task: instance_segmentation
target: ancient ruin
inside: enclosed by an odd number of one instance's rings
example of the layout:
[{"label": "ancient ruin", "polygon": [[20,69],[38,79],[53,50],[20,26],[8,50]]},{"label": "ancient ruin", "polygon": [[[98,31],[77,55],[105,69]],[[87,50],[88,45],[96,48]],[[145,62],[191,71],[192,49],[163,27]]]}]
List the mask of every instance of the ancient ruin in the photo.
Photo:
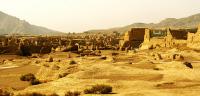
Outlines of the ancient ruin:
[{"label": "ancient ruin", "polygon": [[200,41],[200,26],[199,24],[198,29],[196,33],[193,33],[189,32],[188,35],[187,43],[187,47],[195,49],[200,50],[200,45],[199,47]]},{"label": "ancient ruin", "polygon": [[[199,42],[197,38],[198,38],[198,36],[197,34],[199,33],[200,29],[196,32],[196,30],[190,29],[169,29],[171,28],[163,29],[158,29],[140,28],[132,28],[131,31],[126,32],[123,38],[124,39],[121,39],[119,43],[120,47],[120,50],[126,50],[124,49],[130,50],[136,48],[138,48],[142,50],[147,49],[152,49],[162,47],[167,47],[182,46],[186,45],[191,47],[189,48],[193,48],[198,49],[197,43],[194,42]],[[195,38],[197,39],[194,39]]]},{"label": "ancient ruin", "polygon": [[[121,24],[130,18],[136,18],[142,10],[142,19],[147,20],[161,18],[157,16],[164,11],[167,11],[162,16],[184,13],[192,13],[185,9],[189,8],[189,4],[182,4],[185,0],[167,5],[165,10],[159,9],[159,7],[163,7],[158,3],[160,1],[165,4],[169,1],[158,0],[154,2],[148,0],[143,0],[141,5],[135,3],[138,11],[133,11],[134,4],[124,5],[123,0],[90,0],[91,2],[84,0],[53,0],[49,3],[42,4],[51,0],[41,1],[42,0],[2,0],[0,5],[7,2],[10,7],[0,6],[9,12],[14,12],[10,9],[19,7],[18,2],[23,10],[13,10],[16,14],[19,12],[25,14],[26,12],[20,12],[26,9],[28,13],[32,13],[27,16],[19,16],[29,18],[30,21],[35,16],[43,22],[49,20],[45,26],[50,25],[56,28],[61,28],[55,26],[62,24],[63,29],[67,28],[62,32],[55,31],[50,29],[34,25],[18,18],[5,14],[0,11],[0,96],[199,96],[200,84],[200,24],[200,14],[195,15],[185,18],[168,18],[158,23],[136,23],[125,26],[106,29],[96,29],[83,32],[76,32],[82,28],[101,28],[116,23],[117,16],[125,18],[117,22]],[[195,0],[196,4],[190,5],[192,9],[200,7],[198,0]],[[33,10],[28,10],[21,5],[25,4],[27,8],[29,8],[24,1],[31,4],[30,8],[33,8]],[[181,12],[174,12],[175,10],[173,7],[185,7],[182,5],[188,5],[184,8],[180,8]],[[63,2],[62,6],[57,6],[53,2]],[[52,23],[50,18],[55,17],[66,16],[63,18],[55,18]],[[152,5],[156,10],[152,14],[150,8]],[[56,8],[61,8],[61,10],[51,10],[47,7]],[[138,2],[142,0],[128,0],[128,2]],[[111,8],[115,7],[115,11],[107,10],[108,7]],[[74,3],[76,6],[67,6],[65,5]],[[72,24],[79,24],[75,27],[70,27]],[[47,15],[48,18],[42,18],[43,15]],[[107,1],[111,2],[110,6],[107,5]],[[121,12],[117,10],[116,6],[119,7]],[[96,4],[102,4],[101,6],[94,6]],[[70,18],[70,20],[62,20],[65,18]],[[106,20],[107,25],[101,21]],[[48,8],[48,13],[43,10]],[[51,3],[51,6],[45,7],[45,6]],[[110,12],[110,17],[106,17]],[[72,9],[76,8],[75,13]],[[150,4],[151,2],[156,4],[157,5]],[[38,5],[36,9],[34,4]],[[174,11],[171,12],[171,6]],[[53,14],[51,11],[57,11]],[[29,15],[35,15],[30,18]],[[98,18],[92,16],[98,15]],[[129,20],[137,20],[137,18]],[[67,30],[73,31],[69,33]],[[146,1],[150,2],[143,4]],[[90,10],[93,13],[89,14]],[[36,12],[41,13],[36,15]],[[126,14],[131,15],[126,17]],[[150,17],[151,14],[155,17]],[[58,19],[62,21],[57,22]],[[31,12],[38,9],[33,13]],[[193,0],[187,0],[189,2]],[[131,11],[129,14],[127,11]],[[159,14],[156,14],[157,10]],[[10,3],[15,1],[15,3]],[[78,10],[80,8],[83,10]]]},{"label": "ancient ruin", "polygon": [[126,32],[122,40],[121,39],[119,43],[120,49],[121,50],[126,50],[124,49],[128,50],[132,50],[131,49],[139,47],[140,45],[144,40],[144,37],[145,33],[149,30],[147,30],[144,28],[132,28],[130,31]]}]

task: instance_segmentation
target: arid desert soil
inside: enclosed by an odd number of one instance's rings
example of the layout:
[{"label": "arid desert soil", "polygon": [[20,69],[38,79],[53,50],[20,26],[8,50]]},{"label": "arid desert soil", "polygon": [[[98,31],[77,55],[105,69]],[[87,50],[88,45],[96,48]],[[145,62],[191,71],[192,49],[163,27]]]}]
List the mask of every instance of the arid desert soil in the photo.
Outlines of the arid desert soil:
[{"label": "arid desert soil", "polygon": [[24,82],[19,79],[19,77],[22,75],[20,74],[33,73],[35,74],[38,70],[39,67],[37,66],[31,65],[27,65],[25,66],[13,68],[4,69],[0,70],[0,86],[3,87],[11,87],[18,90],[21,89],[23,89],[27,87],[28,85],[29,87],[29,83],[28,82]]},{"label": "arid desert soil", "polygon": [[[82,92],[81,95],[88,96],[101,96],[103,95],[85,94],[84,95],[83,90],[92,86],[96,84],[104,84],[112,86],[113,90],[112,94],[106,94],[102,96],[198,96],[199,91],[200,87],[200,58],[200,53],[192,50],[181,50],[173,48],[175,49],[151,50],[147,50],[132,52],[103,51],[102,52],[102,56],[88,56],[80,57],[77,55],[71,53],[59,52],[48,54],[41,57],[33,58],[18,58],[11,61],[5,61],[1,66],[12,63],[15,65],[20,66],[15,68],[1,69],[0,72],[0,87],[11,87],[18,90],[14,90],[15,95],[21,93],[27,93],[36,92],[48,94],[55,93],[61,96],[65,96],[64,95],[66,91],[78,91]],[[26,73],[34,73],[39,80],[47,82],[37,85],[30,85],[26,82],[18,80],[21,75]],[[185,58],[173,58],[169,57],[174,54],[180,54]],[[183,64],[186,62],[190,62],[194,68],[190,68]],[[114,57],[110,54],[114,52],[120,53]],[[48,61],[50,55],[53,59],[53,63]],[[76,64],[69,64],[72,60],[76,62]],[[59,76],[63,74],[68,74],[62,77]],[[72,57],[68,58],[69,53]],[[161,56],[161,58],[156,56]]]},{"label": "arid desert soil", "polygon": [[[27,58],[14,55],[1,55],[0,59],[1,63],[0,68],[0,87],[3,88],[15,88],[13,89],[20,90],[25,88],[30,85],[26,82],[22,82],[19,77],[23,74],[29,73],[33,73],[33,74],[37,73],[37,72],[40,67],[36,66],[38,65],[26,64],[20,64],[20,62],[25,61],[28,61]],[[25,62],[27,63],[29,62]]]}]

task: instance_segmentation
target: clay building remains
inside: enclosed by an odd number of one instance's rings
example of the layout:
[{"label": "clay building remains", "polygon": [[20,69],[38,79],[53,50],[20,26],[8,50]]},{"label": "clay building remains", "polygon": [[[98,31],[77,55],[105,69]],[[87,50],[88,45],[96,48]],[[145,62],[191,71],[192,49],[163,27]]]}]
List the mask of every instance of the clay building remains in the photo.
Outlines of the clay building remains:
[{"label": "clay building remains", "polygon": [[[121,51],[122,50],[130,50],[134,48],[138,48],[142,50],[145,49],[152,49],[162,47],[166,47],[183,46],[194,47],[198,49],[197,46],[199,45],[200,39],[198,39],[200,36],[200,25],[198,29],[198,31],[195,29],[169,29],[171,28],[163,29],[158,29],[140,28],[133,28],[129,31],[125,33],[124,37],[121,39],[119,43]],[[200,50],[200,47],[199,48]]]},{"label": "clay building remains", "polygon": [[198,29],[196,33],[189,32],[188,35],[187,43],[187,47],[192,48],[198,50],[200,50],[200,26],[199,24]]},{"label": "clay building remains", "polygon": [[119,48],[119,39],[117,34],[113,33],[114,34],[84,34],[86,35],[78,34],[74,34],[63,36],[11,36],[0,36],[0,54],[15,54],[19,52],[17,51],[24,50],[22,53],[28,53],[29,56],[32,53],[47,54],[51,52],[59,51],[63,52],[72,51],[87,50],[91,51],[98,50],[111,50],[109,49],[118,50]]},{"label": "clay building remains", "polygon": [[124,36],[119,42],[120,50],[130,49],[128,50],[139,47],[140,45],[144,40],[144,36],[146,32],[147,30],[148,32],[148,29],[142,28],[132,28],[130,31],[126,32]]}]

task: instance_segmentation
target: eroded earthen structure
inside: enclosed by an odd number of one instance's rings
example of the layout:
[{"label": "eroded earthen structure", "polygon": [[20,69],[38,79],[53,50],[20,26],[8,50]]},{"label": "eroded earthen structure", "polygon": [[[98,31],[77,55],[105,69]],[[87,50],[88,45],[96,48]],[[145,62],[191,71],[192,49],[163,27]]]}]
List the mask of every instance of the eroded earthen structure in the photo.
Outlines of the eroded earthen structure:
[{"label": "eroded earthen structure", "polygon": [[167,28],[169,29],[163,30],[154,30],[152,29],[146,32],[144,38],[145,38],[143,43],[141,45],[140,49],[150,49],[160,47],[169,47],[178,46],[182,45],[187,44],[187,37],[188,33],[187,30],[182,30],[178,29],[174,30]]},{"label": "eroded earthen structure", "polygon": [[196,33],[193,33],[189,32],[188,35],[187,43],[187,47],[195,49],[200,50],[200,26],[199,24],[198,29]]},{"label": "eroded earthen structure", "polygon": [[[188,47],[198,48],[196,47],[200,44],[198,44],[200,41],[200,39],[198,39],[200,36],[200,26],[199,29],[197,33],[196,34],[196,30],[192,29],[169,29],[171,28],[163,29],[157,29],[139,28],[132,28],[130,31],[126,32],[123,38],[122,40],[121,38],[119,45],[120,45],[120,49],[123,50],[127,49],[128,50],[135,48],[139,48],[143,50],[146,49],[152,49],[162,47],[169,47],[180,46],[184,46],[188,45]],[[200,50],[200,47],[199,48]]]},{"label": "eroded earthen structure", "polygon": [[71,51],[79,53],[84,51],[85,50],[93,51],[96,50],[111,50],[109,49],[118,50],[119,48],[119,35],[112,33],[114,34],[88,34],[84,35],[80,34],[79,35],[75,34],[72,34],[64,36],[49,36],[51,37],[40,36],[34,37],[36,36],[4,36],[0,37],[0,54],[15,54],[19,52],[23,54],[24,53],[35,53],[46,54],[51,52],[60,51],[64,52]]},{"label": "eroded earthen structure", "polygon": [[147,29],[143,28],[132,28],[131,30],[125,33],[124,38],[121,39],[119,43],[120,49],[121,50],[128,50],[139,47],[140,45],[144,40],[144,36],[146,32],[147,31],[149,31]]}]

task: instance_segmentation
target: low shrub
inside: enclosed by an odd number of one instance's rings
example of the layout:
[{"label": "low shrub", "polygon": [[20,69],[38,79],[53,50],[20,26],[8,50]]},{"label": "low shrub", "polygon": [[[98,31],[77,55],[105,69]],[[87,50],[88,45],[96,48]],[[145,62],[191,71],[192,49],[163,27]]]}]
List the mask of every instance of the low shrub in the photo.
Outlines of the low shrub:
[{"label": "low shrub", "polygon": [[63,74],[59,74],[58,77],[61,78],[62,78],[68,75],[70,73],[61,73]]},{"label": "low shrub", "polygon": [[27,74],[23,75],[20,77],[21,82],[22,81],[31,81],[35,79],[36,79],[34,74],[30,73]]},{"label": "low shrub", "polygon": [[35,56],[30,57],[33,58],[38,58],[38,57],[34,55]]},{"label": "low shrub", "polygon": [[92,86],[92,88],[86,89],[84,91],[85,94],[108,94],[112,92],[112,87],[108,85],[96,85]]},{"label": "low shrub", "polygon": [[59,66],[55,65],[53,65],[52,68],[52,70],[59,70],[61,68]]},{"label": "low shrub", "polygon": [[53,62],[53,60],[54,62],[53,57],[50,56],[47,61],[48,62]]},{"label": "low shrub", "polygon": [[54,93],[50,95],[48,96],[60,96],[58,94]]},{"label": "low shrub", "polygon": [[158,68],[153,68],[153,70],[161,70]]},{"label": "low shrub", "polygon": [[[34,92],[32,93],[28,93],[22,94],[18,94],[15,96],[59,96],[59,95],[55,93],[48,95],[40,93]],[[0,96],[1,96],[1,95],[0,94]]]},{"label": "low shrub", "polygon": [[108,58],[105,56],[102,57],[100,57],[100,59],[105,60]]},{"label": "low shrub", "polygon": [[112,56],[116,56],[120,54],[118,53],[113,52],[112,54],[111,52]]},{"label": "low shrub", "polygon": [[42,83],[37,79],[32,80],[30,81],[30,85],[37,85]]},{"label": "low shrub", "polygon": [[193,69],[193,67],[191,63],[189,62],[184,62],[183,64],[189,68]]},{"label": "low shrub", "polygon": [[47,64],[43,64],[43,66],[48,67],[49,67],[51,66]]},{"label": "low shrub", "polygon": [[5,90],[0,89],[0,96],[13,96],[13,94]]},{"label": "low shrub", "polygon": [[23,75],[20,77],[21,82],[22,81],[29,81],[30,83],[30,85],[37,85],[42,83],[37,79],[36,78],[34,74],[30,73],[27,74]]},{"label": "low shrub", "polygon": [[35,92],[31,93],[21,94],[15,95],[18,96],[47,96],[45,94],[37,93],[38,92]]},{"label": "low shrub", "polygon": [[65,96],[80,96],[81,92],[77,91],[72,92],[70,91],[69,91],[65,93]]},{"label": "low shrub", "polygon": [[69,63],[70,65],[77,64],[77,62],[73,60],[72,59]]}]

